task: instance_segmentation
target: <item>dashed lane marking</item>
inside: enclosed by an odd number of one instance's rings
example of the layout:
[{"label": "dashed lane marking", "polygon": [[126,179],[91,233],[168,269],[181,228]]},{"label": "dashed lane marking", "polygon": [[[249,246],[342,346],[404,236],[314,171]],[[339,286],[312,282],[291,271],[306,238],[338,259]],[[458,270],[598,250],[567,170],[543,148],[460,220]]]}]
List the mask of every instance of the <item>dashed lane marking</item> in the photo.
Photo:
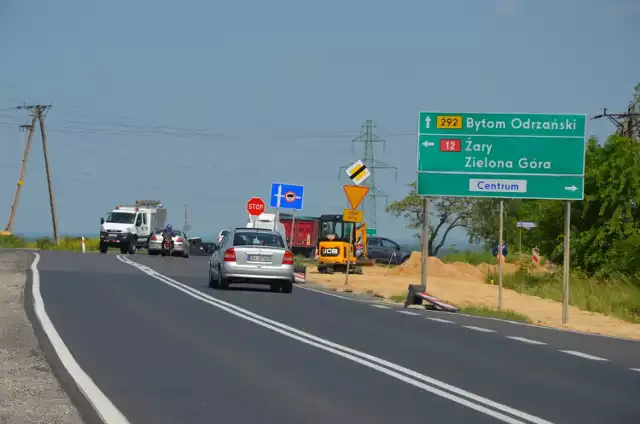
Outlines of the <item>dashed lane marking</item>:
[{"label": "dashed lane marking", "polygon": [[390,307],[383,305],[376,304],[372,304],[369,306],[378,308],[383,309],[391,309]]},{"label": "dashed lane marking", "polygon": [[400,310],[396,312],[407,315],[416,316],[421,315],[419,314],[414,312],[408,311]]},{"label": "dashed lane marking", "polygon": [[561,350],[559,351],[570,355],[571,355],[583,358],[598,361],[610,361],[607,359],[587,354],[582,352],[570,350]]},{"label": "dashed lane marking", "polygon": [[547,343],[535,340],[529,339],[523,337],[513,336],[506,336],[507,338],[530,344],[539,345],[546,345]]},{"label": "dashed lane marking", "polygon": [[496,331],[491,329],[480,327],[473,326],[469,325],[463,325],[463,327],[476,331],[485,332],[496,332]]},{"label": "dashed lane marking", "polygon": [[437,322],[444,323],[455,324],[455,322],[453,321],[448,320],[440,318],[434,317],[427,317],[428,320],[431,320]]}]

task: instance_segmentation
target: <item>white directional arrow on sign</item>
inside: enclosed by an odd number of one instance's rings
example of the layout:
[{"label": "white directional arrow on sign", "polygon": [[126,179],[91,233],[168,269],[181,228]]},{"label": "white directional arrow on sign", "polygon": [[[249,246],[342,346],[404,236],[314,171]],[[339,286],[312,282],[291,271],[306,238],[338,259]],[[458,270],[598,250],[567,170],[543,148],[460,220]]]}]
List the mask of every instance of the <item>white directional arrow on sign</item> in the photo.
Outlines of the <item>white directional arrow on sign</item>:
[{"label": "white directional arrow on sign", "polygon": [[564,190],[575,192],[578,188],[574,185],[570,186],[565,186]]},{"label": "white directional arrow on sign", "polygon": [[435,145],[435,143],[427,141],[424,141],[426,142],[422,143],[424,147],[431,147]]},{"label": "white directional arrow on sign", "polygon": [[425,124],[427,129],[431,128],[430,127],[431,120],[430,116],[427,116],[425,119]]}]

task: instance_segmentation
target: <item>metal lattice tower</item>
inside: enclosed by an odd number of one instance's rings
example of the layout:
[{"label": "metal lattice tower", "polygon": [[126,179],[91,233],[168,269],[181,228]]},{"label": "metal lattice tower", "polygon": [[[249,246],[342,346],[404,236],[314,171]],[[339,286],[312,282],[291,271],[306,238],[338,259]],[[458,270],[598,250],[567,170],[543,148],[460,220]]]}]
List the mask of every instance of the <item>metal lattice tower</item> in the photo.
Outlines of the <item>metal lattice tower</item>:
[{"label": "metal lattice tower", "polygon": [[[397,181],[397,167],[389,165],[375,159],[375,155],[374,148],[376,143],[382,143],[384,153],[387,142],[376,135],[372,132],[376,128],[371,119],[367,121],[361,127],[361,134],[352,140],[352,153],[355,143],[364,143],[364,156],[362,160],[371,173],[371,174],[363,184],[369,187],[369,191],[361,206],[364,214],[364,218],[370,228],[377,229],[377,198],[384,198],[386,203],[388,203],[388,195],[376,188],[376,170],[385,169],[394,169],[395,173],[395,178]],[[341,170],[347,168],[351,164],[341,167]]]}]

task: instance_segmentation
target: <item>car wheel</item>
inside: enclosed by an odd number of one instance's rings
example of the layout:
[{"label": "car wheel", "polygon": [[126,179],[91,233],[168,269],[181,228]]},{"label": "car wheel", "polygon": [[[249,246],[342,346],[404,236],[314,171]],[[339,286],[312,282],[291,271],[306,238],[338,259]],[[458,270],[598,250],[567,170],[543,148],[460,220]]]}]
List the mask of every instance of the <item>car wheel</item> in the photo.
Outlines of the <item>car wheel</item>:
[{"label": "car wheel", "polygon": [[285,293],[289,294],[292,293],[293,287],[293,281],[289,280],[282,283],[282,292]]},{"label": "car wheel", "polygon": [[211,271],[211,267],[209,265],[209,278],[208,276],[209,282],[208,280],[209,287],[214,288],[214,289],[219,288],[218,281],[218,279],[213,280],[213,276]]},{"label": "car wheel", "polygon": [[107,253],[108,250],[108,246],[106,244],[102,243],[100,243],[99,248],[100,253],[104,253],[103,254]]},{"label": "car wheel", "polygon": [[270,291],[275,293],[279,293],[280,292],[282,287],[281,283],[277,282],[275,282],[270,284]]},{"label": "car wheel", "polygon": [[218,287],[220,290],[224,290],[228,289],[229,285],[229,284],[228,280],[222,277],[222,273],[221,269],[218,269]]}]

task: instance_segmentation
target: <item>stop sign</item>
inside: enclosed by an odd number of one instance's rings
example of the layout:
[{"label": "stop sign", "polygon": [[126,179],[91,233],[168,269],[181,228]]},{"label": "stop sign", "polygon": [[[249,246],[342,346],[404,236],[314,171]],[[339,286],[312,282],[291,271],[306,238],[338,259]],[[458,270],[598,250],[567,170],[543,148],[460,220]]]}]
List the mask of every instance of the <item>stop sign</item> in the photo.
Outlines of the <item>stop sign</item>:
[{"label": "stop sign", "polygon": [[258,216],[263,213],[265,209],[265,205],[264,201],[260,198],[256,197],[253,197],[248,200],[246,209],[249,214],[253,216]]}]

